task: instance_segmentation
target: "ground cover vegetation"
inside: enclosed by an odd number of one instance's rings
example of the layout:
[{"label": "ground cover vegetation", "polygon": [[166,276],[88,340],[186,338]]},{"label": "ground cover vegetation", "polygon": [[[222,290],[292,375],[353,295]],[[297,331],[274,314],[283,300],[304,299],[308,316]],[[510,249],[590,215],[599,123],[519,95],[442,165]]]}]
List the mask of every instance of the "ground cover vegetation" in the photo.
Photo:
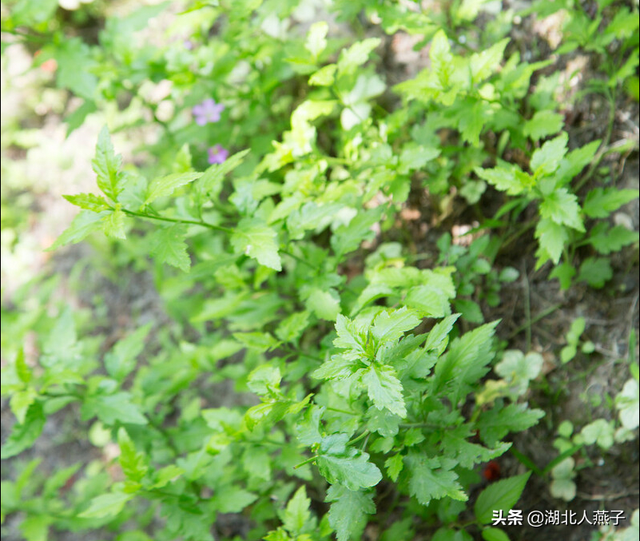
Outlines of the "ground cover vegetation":
[{"label": "ground cover vegetation", "polygon": [[[17,0],[2,6],[3,94],[19,84],[4,76],[18,50],[29,62],[23,71],[44,109],[37,115],[54,119],[74,146],[70,160],[90,146],[92,173],[66,192],[57,183],[47,188],[58,203],[37,202],[57,161],[52,150],[36,183],[24,183],[46,128],[23,110],[3,111],[2,254],[16,259],[33,223],[50,208],[79,208],[69,226],[48,239],[42,265],[31,275],[3,267],[2,321],[3,468],[2,497],[3,538],[42,541],[49,539],[337,541],[555,539],[634,539],[638,531],[637,196],[638,114],[638,5],[618,0],[534,2],[343,0],[201,0],[155,3],[54,0]],[[549,509],[623,509],[624,522],[530,528],[495,523],[496,513],[541,507]],[[620,481],[622,493],[603,495],[597,468]],[[620,305],[620,318],[607,308]]]}]

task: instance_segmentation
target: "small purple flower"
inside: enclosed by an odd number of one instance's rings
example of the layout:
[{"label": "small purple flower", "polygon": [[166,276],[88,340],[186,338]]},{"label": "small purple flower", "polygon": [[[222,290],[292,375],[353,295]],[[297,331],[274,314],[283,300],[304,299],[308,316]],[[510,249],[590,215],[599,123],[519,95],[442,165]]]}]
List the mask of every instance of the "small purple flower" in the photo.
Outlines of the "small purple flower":
[{"label": "small purple flower", "polygon": [[193,50],[195,46],[193,42],[191,40],[187,39],[183,41],[183,45],[186,50]]},{"label": "small purple flower", "polygon": [[229,151],[223,147],[219,144],[217,144],[213,147],[208,149],[208,164],[222,164],[227,159],[229,155]]},{"label": "small purple flower", "polygon": [[200,104],[197,105],[192,108],[192,112],[195,118],[195,121],[198,125],[203,126],[209,122],[214,123],[219,121],[221,117],[221,113],[226,107],[222,104],[216,104],[215,100],[211,98],[205,100]]}]

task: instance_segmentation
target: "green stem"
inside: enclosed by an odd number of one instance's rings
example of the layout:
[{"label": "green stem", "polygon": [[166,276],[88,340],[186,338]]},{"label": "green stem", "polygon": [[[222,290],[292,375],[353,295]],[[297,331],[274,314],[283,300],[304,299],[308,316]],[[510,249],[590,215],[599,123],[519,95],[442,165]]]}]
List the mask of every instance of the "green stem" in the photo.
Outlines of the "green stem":
[{"label": "green stem", "polygon": [[370,433],[370,431],[369,430],[365,430],[364,432],[355,438],[349,441],[348,444],[354,445],[356,443],[367,437]]},{"label": "green stem", "polygon": [[184,219],[176,219],[158,215],[157,216],[135,212],[125,209],[121,211],[130,216],[135,217],[150,219],[174,223],[196,225],[231,234],[234,232],[233,229],[209,223],[203,221]]},{"label": "green stem", "polygon": [[315,461],[318,457],[318,455],[315,455],[293,467],[295,468],[293,469],[297,469],[307,464]]}]

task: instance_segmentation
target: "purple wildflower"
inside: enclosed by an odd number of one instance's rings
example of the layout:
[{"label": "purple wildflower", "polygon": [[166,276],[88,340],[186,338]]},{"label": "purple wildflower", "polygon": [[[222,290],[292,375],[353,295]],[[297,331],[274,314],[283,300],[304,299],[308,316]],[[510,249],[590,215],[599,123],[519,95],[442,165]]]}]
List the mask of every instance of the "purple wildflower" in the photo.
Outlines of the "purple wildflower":
[{"label": "purple wildflower", "polygon": [[217,144],[213,147],[208,149],[208,164],[222,164],[227,159],[229,155],[229,151],[223,147],[219,144]]},{"label": "purple wildflower", "polygon": [[225,107],[223,104],[216,104],[215,100],[211,98],[205,100],[200,104],[197,105],[192,108],[192,112],[195,118],[195,121],[198,125],[203,126],[210,122],[214,123],[219,121],[221,117],[221,113]]},{"label": "purple wildflower", "polygon": [[189,50],[189,51],[194,49],[195,45],[194,44],[191,40],[187,39],[183,41],[183,45],[185,49]]}]

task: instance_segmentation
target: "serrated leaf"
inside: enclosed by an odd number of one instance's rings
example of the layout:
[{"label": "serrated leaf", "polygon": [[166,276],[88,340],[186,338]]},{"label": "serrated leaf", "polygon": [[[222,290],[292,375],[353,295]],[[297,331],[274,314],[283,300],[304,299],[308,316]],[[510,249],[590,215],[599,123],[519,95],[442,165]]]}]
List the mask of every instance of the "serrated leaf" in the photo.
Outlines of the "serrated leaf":
[{"label": "serrated leaf", "polygon": [[477,167],[473,170],[479,177],[494,186],[497,190],[504,191],[510,195],[519,195],[525,188],[520,179],[516,173],[516,166],[511,166],[507,167],[502,165],[493,169],[485,169]]},{"label": "serrated leaf", "polygon": [[117,239],[126,239],[125,228],[125,213],[119,209],[112,211],[107,211],[107,213],[102,220],[102,228],[104,233],[109,237]]},{"label": "serrated leaf", "polygon": [[314,73],[309,79],[309,85],[314,86],[332,86],[335,80],[335,75],[337,68],[337,64],[330,64],[323,67]]},{"label": "serrated leaf", "polygon": [[328,488],[326,501],[331,503],[328,515],[331,527],[335,530],[338,541],[347,541],[360,539],[368,520],[366,515],[373,515],[376,511],[372,492],[353,491],[339,485],[333,485]]},{"label": "serrated leaf", "polygon": [[55,57],[57,64],[56,74],[57,76],[57,86],[61,88],[67,88],[77,95],[86,99],[92,99],[96,89],[98,82],[96,75],[92,73],[92,69],[95,64],[91,54],[91,50],[83,40],[77,37],[70,38],[68,36],[55,46]]},{"label": "serrated leaf", "polygon": [[403,388],[397,377],[394,369],[389,366],[383,366],[372,364],[364,373],[362,377],[362,382],[367,388],[369,397],[377,408],[381,410],[386,409],[403,418],[406,417],[407,412],[402,392]]},{"label": "serrated leaf", "polygon": [[591,218],[605,218],[623,205],[633,200],[638,198],[639,191],[630,189],[618,189],[614,187],[608,188],[596,188],[588,193],[582,209],[586,215]]},{"label": "serrated leaf", "polygon": [[180,224],[176,224],[169,227],[160,228],[149,238],[150,254],[155,257],[162,263],[168,264],[180,269],[185,272],[189,271],[191,264],[191,260],[187,251],[188,247],[185,241],[186,231],[186,227]]},{"label": "serrated leaf", "polygon": [[145,346],[145,339],[151,327],[150,323],[137,329],[126,337],[118,341],[112,350],[105,357],[105,367],[109,375],[114,378],[121,381],[134,369],[136,359],[143,350]]},{"label": "serrated leaf", "polygon": [[526,404],[511,404],[505,407],[500,404],[496,404],[493,409],[481,413],[477,422],[477,427],[480,433],[481,438],[488,446],[492,447],[509,432],[519,432],[527,429],[536,424],[540,418],[544,417],[544,411],[537,409],[528,409]]},{"label": "serrated leaf", "polygon": [[270,334],[265,332],[246,332],[244,333],[234,333],[233,337],[247,348],[262,352],[272,349],[278,346],[281,343]]},{"label": "serrated leaf", "polygon": [[216,491],[212,499],[216,509],[217,510],[222,513],[239,513],[246,507],[252,503],[257,499],[256,495],[244,489],[229,485]]},{"label": "serrated leaf", "polygon": [[16,374],[21,382],[27,384],[31,382],[32,376],[32,371],[26,362],[23,346],[22,348],[21,346],[17,353],[15,361],[15,368]]},{"label": "serrated leaf", "polygon": [[539,140],[556,133],[561,130],[564,125],[564,117],[562,114],[549,110],[543,110],[535,113],[533,117],[524,124],[523,129],[523,134],[535,141],[539,141]]},{"label": "serrated leaf", "polygon": [[509,42],[509,38],[505,38],[487,49],[479,53],[474,53],[470,58],[470,67],[472,79],[472,83],[475,84],[482,81],[495,72],[503,58],[505,48]]},{"label": "serrated leaf", "polygon": [[119,193],[123,190],[122,179],[122,175],[120,170],[122,159],[120,155],[116,155],[112,144],[108,128],[104,126],[99,135],[94,159],[92,161],[93,169],[97,176],[97,185],[106,196],[115,202]]},{"label": "serrated leaf", "polygon": [[621,250],[622,248],[639,240],[638,232],[629,230],[624,227],[619,225],[609,229],[606,223],[600,223],[592,230],[588,240],[591,245],[595,248],[598,253],[605,255]]},{"label": "serrated leaf", "polygon": [[481,524],[489,524],[492,520],[494,511],[502,510],[505,514],[508,510],[512,509],[519,499],[531,474],[531,471],[521,475],[497,481],[486,488],[481,492],[474,506],[474,512],[476,517]]},{"label": "serrated leaf", "polygon": [[455,500],[464,501],[468,499],[457,479],[458,475],[450,469],[456,464],[452,460],[443,464],[441,460],[416,454],[411,454],[404,459],[407,464],[411,473],[409,480],[409,492],[423,505],[427,505],[433,500],[449,497]]},{"label": "serrated leaf", "polygon": [[129,435],[122,426],[118,431],[118,443],[121,452],[119,458],[119,462],[126,477],[136,482],[140,482],[145,476],[148,470],[144,454],[137,451],[135,446]]},{"label": "serrated leaf", "polygon": [[100,212],[109,208],[109,205],[105,199],[101,196],[89,193],[80,193],[82,194],[70,195],[64,195],[62,197],[74,205],[86,210],[89,210],[93,212]]},{"label": "serrated leaf", "polygon": [[428,351],[441,349],[441,344],[446,340],[455,323],[460,316],[460,314],[452,314],[436,324],[429,333],[424,348]]},{"label": "serrated leaf", "polygon": [[83,210],[75,216],[71,224],[54,242],[46,251],[51,251],[68,244],[75,244],[81,241],[90,234],[101,229],[102,229],[102,220],[108,215],[110,211],[104,211],[97,213],[87,210]]},{"label": "serrated leaf", "polygon": [[380,470],[373,464],[368,461],[369,454],[350,447],[345,447],[349,437],[345,434],[333,434],[323,439],[317,460],[318,471],[332,484],[338,483],[353,491],[377,485],[383,477]]},{"label": "serrated leaf", "polygon": [[549,219],[541,219],[536,226],[535,236],[538,240],[541,248],[546,252],[555,265],[558,263],[562,254],[565,245],[569,239],[567,231],[564,227]]},{"label": "serrated leaf", "polygon": [[305,306],[319,318],[330,321],[335,321],[341,310],[340,303],[340,299],[337,290],[331,288],[326,291],[319,288],[312,288],[305,301]]},{"label": "serrated leaf", "polygon": [[309,323],[309,318],[310,314],[307,310],[302,312],[295,312],[283,320],[279,325],[275,332],[276,336],[283,342],[295,342],[307,327]]},{"label": "serrated leaf", "polygon": [[412,311],[404,307],[393,312],[385,311],[381,312],[375,319],[370,333],[375,337],[379,344],[396,341],[403,336],[405,332],[415,328],[422,320]]},{"label": "serrated leaf", "polygon": [[359,42],[355,43],[348,49],[342,50],[337,66],[340,73],[351,73],[359,66],[365,63],[368,59],[370,54],[380,43],[380,39],[376,38],[369,38]]},{"label": "serrated leaf", "polygon": [[599,289],[603,287],[605,283],[613,277],[613,271],[611,267],[610,260],[607,258],[599,258],[591,257],[584,260],[580,267],[577,280],[586,282],[592,287]]},{"label": "serrated leaf", "polygon": [[536,174],[549,174],[554,172],[560,166],[560,162],[567,152],[567,148],[568,136],[566,132],[561,132],[563,133],[554,139],[547,142],[540,148],[535,151],[531,159],[530,166],[531,170]]},{"label": "serrated leaf", "polygon": [[114,516],[120,513],[124,507],[125,503],[131,500],[134,495],[132,494],[117,492],[113,492],[111,493],[103,494],[96,497],[91,501],[88,509],[78,515],[81,518],[101,518]]},{"label": "serrated leaf", "polygon": [[250,152],[250,149],[246,149],[235,154],[229,157],[221,164],[212,164],[202,175],[197,184],[197,188],[200,193],[206,194],[221,183],[225,175],[232,171],[242,164],[246,155]]},{"label": "serrated leaf", "polygon": [[403,469],[404,465],[403,456],[399,453],[388,458],[385,462],[385,467],[387,468],[387,472],[389,476],[392,481],[396,482],[400,473]]},{"label": "serrated leaf", "polygon": [[139,406],[131,402],[131,395],[127,392],[119,392],[112,395],[101,395],[91,396],[86,399],[82,407],[83,419],[87,419],[97,416],[105,425],[112,425],[117,422],[133,424],[147,424],[147,421],[141,412]]},{"label": "serrated leaf", "polygon": [[303,484],[288,502],[284,514],[283,524],[285,528],[291,535],[296,536],[304,532],[306,523],[310,520],[311,516],[309,509],[311,501],[306,494],[306,489]]},{"label": "serrated leaf", "polygon": [[246,218],[240,221],[231,238],[231,243],[237,252],[242,252],[250,257],[257,260],[260,264],[278,271],[282,270],[281,260],[278,251],[278,246],[276,242],[277,235],[276,232],[257,219]]},{"label": "serrated leaf", "polygon": [[582,232],[585,230],[580,215],[580,208],[575,195],[570,193],[564,188],[560,188],[545,196],[543,201],[540,206],[540,213],[542,218],[549,219],[560,225],[565,225]]},{"label": "serrated leaf", "polygon": [[305,47],[311,54],[315,61],[326,47],[327,43],[326,36],[328,32],[328,24],[324,21],[320,21],[312,24],[307,35],[307,39],[305,43]]},{"label": "serrated leaf", "polygon": [[145,206],[150,204],[158,198],[170,196],[176,189],[192,182],[203,176],[203,173],[185,172],[187,173],[176,173],[153,179],[148,186],[148,192],[144,204]]},{"label": "serrated leaf", "polygon": [[1,459],[4,460],[17,455],[26,449],[32,446],[42,432],[46,419],[41,402],[33,402],[29,407],[24,418],[24,422],[13,425],[11,434],[7,439],[1,449]]}]

